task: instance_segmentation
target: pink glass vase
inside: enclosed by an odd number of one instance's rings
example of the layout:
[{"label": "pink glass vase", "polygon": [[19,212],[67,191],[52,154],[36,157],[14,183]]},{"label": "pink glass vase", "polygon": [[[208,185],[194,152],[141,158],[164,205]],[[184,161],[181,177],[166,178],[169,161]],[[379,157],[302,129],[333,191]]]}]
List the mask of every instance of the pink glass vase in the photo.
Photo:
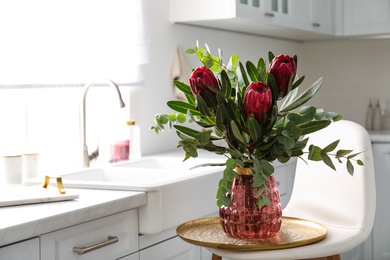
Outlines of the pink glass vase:
[{"label": "pink glass vase", "polygon": [[221,225],[225,232],[228,236],[243,239],[258,239],[270,237],[275,235],[279,232],[282,222],[281,218],[282,214],[282,209],[280,203],[280,198],[275,179],[273,175],[269,176],[271,183],[267,182],[266,184],[268,188],[264,192],[270,199],[270,205],[259,208],[255,196],[257,192],[258,188],[253,188],[253,175],[239,175],[234,178],[232,186],[231,201],[230,206],[222,206],[219,211]]}]

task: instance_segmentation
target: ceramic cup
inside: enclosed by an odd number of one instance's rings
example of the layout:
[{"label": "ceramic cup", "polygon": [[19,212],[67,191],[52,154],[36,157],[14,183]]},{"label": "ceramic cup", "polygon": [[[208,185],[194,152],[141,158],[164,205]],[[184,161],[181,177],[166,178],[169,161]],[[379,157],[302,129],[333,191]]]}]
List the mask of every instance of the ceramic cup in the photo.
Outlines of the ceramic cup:
[{"label": "ceramic cup", "polygon": [[21,184],[22,182],[22,156],[20,155],[7,155],[1,157],[1,162],[3,182],[6,184]]},{"label": "ceramic cup", "polygon": [[39,154],[37,153],[30,153],[26,154],[23,154],[22,157],[22,177],[23,183],[31,179],[38,177],[39,163]]}]

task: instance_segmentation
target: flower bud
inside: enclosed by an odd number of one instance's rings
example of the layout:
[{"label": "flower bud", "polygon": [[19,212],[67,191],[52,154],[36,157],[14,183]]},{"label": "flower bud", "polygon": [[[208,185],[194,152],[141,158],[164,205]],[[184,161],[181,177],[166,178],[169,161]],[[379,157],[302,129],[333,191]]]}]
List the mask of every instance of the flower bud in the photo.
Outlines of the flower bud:
[{"label": "flower bud", "polygon": [[296,74],[297,66],[297,65],[294,59],[290,56],[281,54],[281,55],[274,57],[269,66],[269,73],[272,74],[275,79],[278,91],[278,98],[280,99],[286,96],[287,95],[289,90],[288,87],[290,79],[294,79]]},{"label": "flower bud", "polygon": [[249,116],[252,113],[260,125],[267,119],[272,106],[273,101],[272,96],[272,92],[270,87],[262,82],[252,82],[247,88],[244,94],[243,103],[244,115],[247,120]]},{"label": "flower bud", "polygon": [[189,79],[191,90],[195,98],[199,95],[203,98],[208,106],[213,106],[213,103],[216,104],[216,93],[210,90],[209,87],[214,87],[220,89],[217,78],[215,76],[213,72],[204,66],[203,66],[194,70]]}]

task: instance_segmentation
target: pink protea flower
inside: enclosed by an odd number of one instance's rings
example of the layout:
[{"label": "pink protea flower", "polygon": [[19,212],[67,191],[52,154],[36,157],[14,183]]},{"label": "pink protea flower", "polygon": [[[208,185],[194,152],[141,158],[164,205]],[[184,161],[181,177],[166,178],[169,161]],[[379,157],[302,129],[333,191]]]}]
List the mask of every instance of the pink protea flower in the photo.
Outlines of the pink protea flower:
[{"label": "pink protea flower", "polygon": [[262,82],[252,82],[247,88],[244,94],[243,102],[244,114],[247,119],[252,113],[260,125],[267,119],[273,104],[272,96],[272,92],[270,87]]},{"label": "pink protea flower", "polygon": [[294,59],[290,56],[281,54],[281,55],[274,57],[269,66],[269,71],[268,73],[272,74],[275,79],[277,85],[278,93],[278,98],[281,99],[287,95],[289,91],[288,86],[291,78],[292,81],[295,77],[297,69],[297,65]]},{"label": "pink protea flower", "polygon": [[191,90],[195,98],[199,95],[204,99],[206,103],[209,107],[213,106],[213,103],[216,104],[216,93],[210,90],[209,87],[214,87],[218,89],[220,89],[220,87],[217,79],[212,71],[204,66],[201,66],[193,71],[189,79]]}]

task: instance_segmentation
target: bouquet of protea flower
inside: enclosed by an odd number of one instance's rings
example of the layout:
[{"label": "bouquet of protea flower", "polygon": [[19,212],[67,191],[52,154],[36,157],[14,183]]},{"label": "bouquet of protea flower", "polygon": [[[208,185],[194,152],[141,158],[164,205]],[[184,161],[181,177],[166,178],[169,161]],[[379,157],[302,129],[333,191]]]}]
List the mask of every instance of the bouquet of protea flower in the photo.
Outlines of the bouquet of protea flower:
[{"label": "bouquet of protea flower", "polygon": [[[287,162],[292,157],[303,157],[308,138],[303,137],[326,127],[332,122],[340,120],[342,115],[312,106],[302,106],[315,95],[322,85],[323,79],[319,79],[299,95],[299,88],[305,77],[297,77],[297,58],[284,55],[275,56],[269,51],[269,66],[262,57],[255,64],[248,60],[245,65],[238,61],[238,55],[232,55],[227,65],[223,64],[221,51],[219,57],[212,56],[206,44],[206,49],[201,48],[197,45],[187,50],[187,54],[196,54],[203,66],[195,69],[189,79],[190,86],[178,81],[174,82],[177,88],[185,94],[187,101],[170,101],[166,104],[178,113],[166,114],[158,114],[155,118],[156,126],[150,128],[159,133],[166,125],[170,129],[175,128],[179,137],[178,147],[182,147],[185,152],[185,159],[198,156],[197,150],[202,149],[227,157],[226,167],[217,192],[218,206],[229,205],[229,194],[232,182],[237,173],[233,169],[249,167],[251,173],[254,177],[253,184],[260,191],[267,189],[268,176],[274,172],[272,162],[276,160],[283,163]],[[335,156],[340,163],[344,159],[349,172],[352,176],[354,170],[353,161],[362,166],[362,161],[353,158],[359,153],[352,154],[351,150],[335,150],[340,140],[336,140],[324,148],[311,145],[306,153],[309,160],[322,161],[331,168],[336,169],[330,157]],[[269,203],[267,196],[262,192],[257,192],[259,208]],[[196,123],[197,127],[193,128],[183,125],[188,122]],[[277,102],[284,99],[280,107]]]}]

